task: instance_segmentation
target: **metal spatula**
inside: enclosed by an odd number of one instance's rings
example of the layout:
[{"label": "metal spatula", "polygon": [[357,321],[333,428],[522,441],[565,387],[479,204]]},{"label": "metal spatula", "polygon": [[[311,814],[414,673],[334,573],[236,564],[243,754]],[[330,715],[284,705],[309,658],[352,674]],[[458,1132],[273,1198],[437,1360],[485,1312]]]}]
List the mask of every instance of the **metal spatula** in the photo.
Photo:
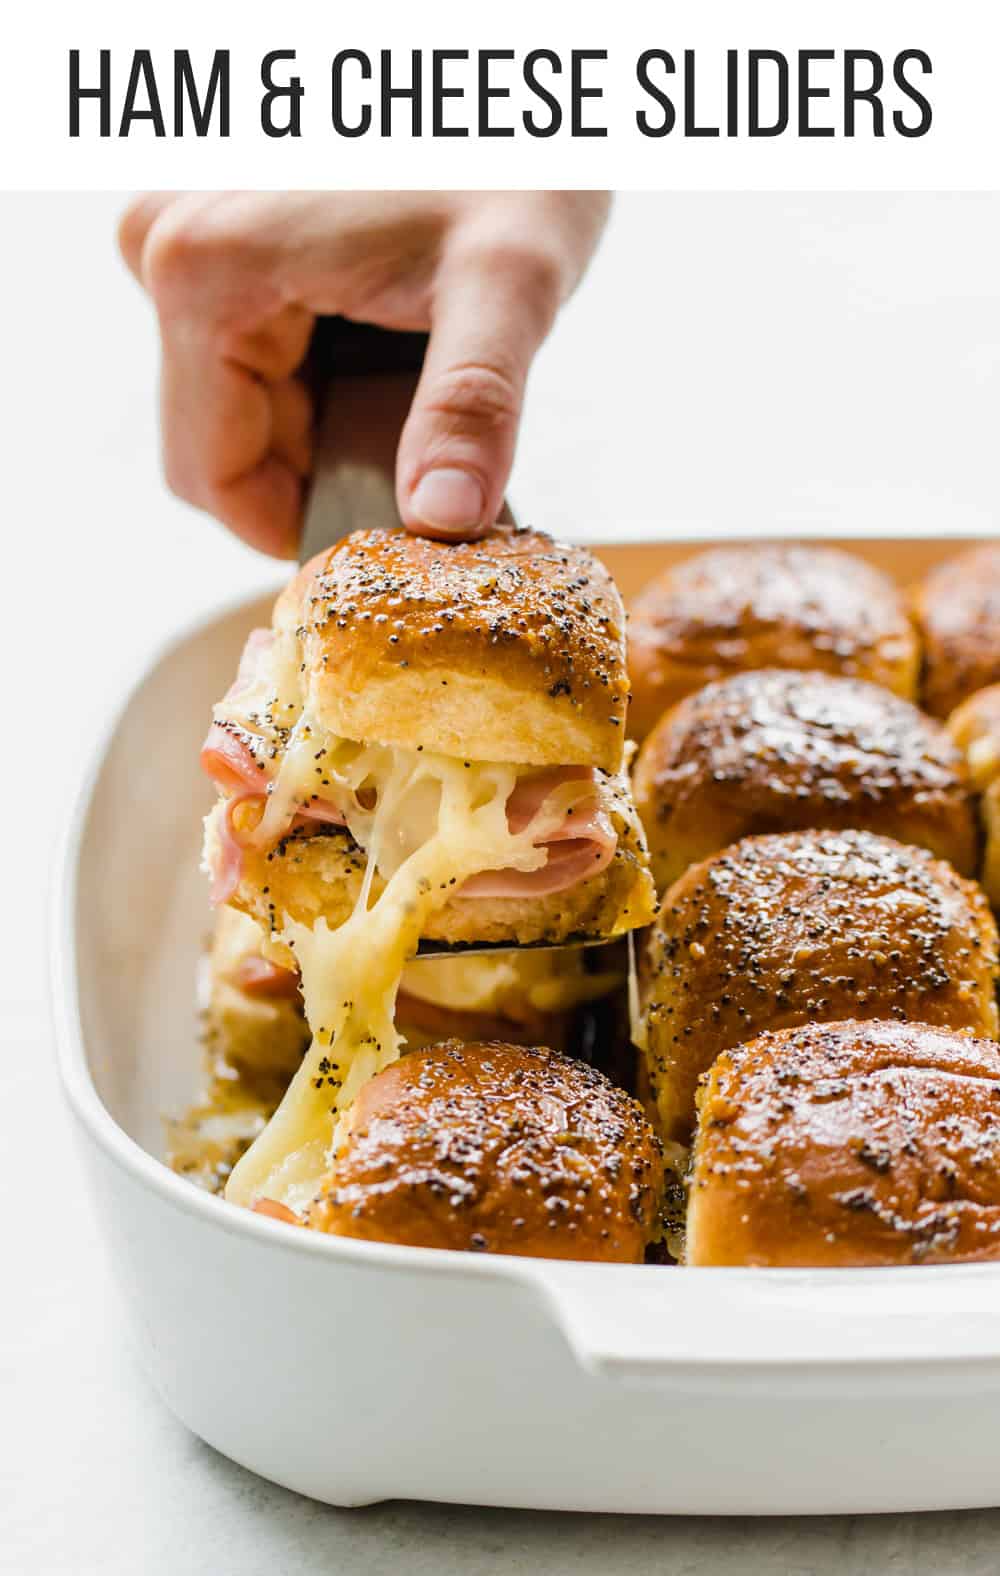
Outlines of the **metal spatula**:
[{"label": "metal spatula", "polygon": [[[416,389],[427,344],[426,334],[394,332],[334,317],[320,320],[311,356],[312,380],[318,411],[314,475],[305,515],[298,559],[303,563],[357,529],[400,524],[395,495],[395,463],[400,434]],[[453,944],[421,941],[417,954],[421,957],[514,950],[509,943]],[[579,936],[561,946],[599,946],[607,938]],[[561,950],[543,943],[530,943],[532,950]],[[501,518],[510,522],[513,517],[505,504]]]},{"label": "metal spatula", "polygon": [[412,402],[427,345],[427,334],[388,331],[338,317],[320,319],[311,352],[310,371],[318,412],[313,481],[306,509],[298,559],[303,563],[357,529],[400,524],[395,497],[395,461],[401,431]]}]

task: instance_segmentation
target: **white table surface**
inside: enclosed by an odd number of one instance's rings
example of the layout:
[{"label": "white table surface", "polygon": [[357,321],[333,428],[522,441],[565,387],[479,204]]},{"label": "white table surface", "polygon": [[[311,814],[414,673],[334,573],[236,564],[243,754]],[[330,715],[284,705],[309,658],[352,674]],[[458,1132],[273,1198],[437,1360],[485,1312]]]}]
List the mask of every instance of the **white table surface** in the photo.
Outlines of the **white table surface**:
[{"label": "white table surface", "polygon": [[[0,1000],[0,1138],[7,1209],[0,1297],[0,1571],[16,1576],[229,1576],[297,1576],[321,1572],[503,1572],[842,1573],[995,1572],[1000,1566],[1000,1512],[824,1521],[655,1521],[398,1505],[336,1513],[261,1482],[203,1447],[164,1411],[134,1367],[54,1079],[46,1008],[44,914],[49,851],[78,761],[111,690],[177,622],[221,598],[272,579],[275,571],[166,495],[156,467],[155,337],[147,309],[111,250],[116,197],[0,199],[5,574],[0,636],[7,693],[3,788],[5,902]],[[686,530],[713,523],[737,530],[993,532],[997,517],[996,428],[1000,389],[1000,197],[654,197],[622,200],[600,258],[537,365],[512,496],[521,518],[561,531]]]}]

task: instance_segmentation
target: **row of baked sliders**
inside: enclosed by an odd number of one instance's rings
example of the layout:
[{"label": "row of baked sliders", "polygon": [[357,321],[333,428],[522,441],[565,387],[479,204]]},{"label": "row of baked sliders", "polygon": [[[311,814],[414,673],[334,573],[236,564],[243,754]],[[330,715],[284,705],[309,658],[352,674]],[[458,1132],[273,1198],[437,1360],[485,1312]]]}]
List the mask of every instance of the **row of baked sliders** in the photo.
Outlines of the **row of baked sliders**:
[{"label": "row of baked sliders", "polygon": [[[929,1263],[1000,1256],[1000,1071],[997,932],[988,897],[1000,903],[1000,546],[971,549],[929,577],[911,600],[862,559],[826,548],[750,546],[700,552],[652,583],[631,608],[627,656],[622,602],[604,569],[585,552],[532,532],[499,528],[480,544],[435,544],[390,531],[359,533],[306,567],[279,600],[272,629],[251,635],[234,686],[217,706],[202,758],[220,793],[206,824],[205,859],[220,907],[207,972],[208,1087],[201,1105],[170,1127],[172,1164],[235,1202],[326,1233],[408,1244],[580,1259],[754,1265]],[[629,1006],[627,934],[638,942],[638,987]],[[415,958],[421,942],[451,955]]]}]

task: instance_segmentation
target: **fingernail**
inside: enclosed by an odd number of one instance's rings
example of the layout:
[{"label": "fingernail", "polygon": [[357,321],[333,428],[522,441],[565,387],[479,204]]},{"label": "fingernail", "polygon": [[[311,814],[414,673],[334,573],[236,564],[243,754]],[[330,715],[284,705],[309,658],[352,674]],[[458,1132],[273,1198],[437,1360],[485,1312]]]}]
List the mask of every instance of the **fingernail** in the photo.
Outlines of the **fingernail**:
[{"label": "fingernail", "polygon": [[485,506],[484,492],[478,480],[467,472],[451,468],[428,471],[420,480],[411,497],[411,506],[415,516],[423,525],[443,531],[459,533],[472,529],[481,523]]}]

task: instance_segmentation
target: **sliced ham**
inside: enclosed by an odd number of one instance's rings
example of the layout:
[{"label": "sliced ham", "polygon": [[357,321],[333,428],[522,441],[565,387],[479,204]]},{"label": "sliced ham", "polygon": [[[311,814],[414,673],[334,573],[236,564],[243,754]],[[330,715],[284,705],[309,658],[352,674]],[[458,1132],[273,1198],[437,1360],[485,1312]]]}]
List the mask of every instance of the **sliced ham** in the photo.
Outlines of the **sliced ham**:
[{"label": "sliced ham", "polygon": [[[539,813],[547,800],[556,789],[572,783],[589,783],[594,787],[596,795],[597,779],[594,769],[582,766],[549,769],[519,780],[507,802],[507,820],[509,830],[515,834],[524,830]],[[580,809],[587,807],[585,801]]]},{"label": "sliced ham", "polygon": [[[242,878],[244,856],[250,837],[239,830],[234,821],[235,811],[244,804],[256,804],[262,812],[267,795],[251,792],[236,793],[224,801],[224,808],[217,827],[217,853],[211,872],[210,902],[215,906],[230,901]],[[325,801],[300,808],[291,821],[288,831],[312,821],[343,826],[344,818],[333,804]]]},{"label": "sliced ham", "polygon": [[247,793],[262,794],[267,792],[269,776],[257,762],[249,747],[234,732],[214,721],[201,750],[200,761],[203,770],[224,792],[238,795]]},{"label": "sliced ham", "polygon": [[275,640],[275,630],[268,628],[255,628],[249,634],[242,652],[236,677],[224,699],[233,700],[253,687],[260,674],[263,659],[270,652]]},{"label": "sliced ham", "polygon": [[296,971],[278,965],[258,954],[248,954],[242,958],[229,975],[231,982],[248,996],[270,1000],[292,1000],[299,994],[299,977]]},{"label": "sliced ham", "polygon": [[[513,834],[526,830],[536,818],[544,822],[545,805],[556,791],[572,784],[590,784],[593,789],[568,808],[560,825],[541,830],[537,846],[548,849],[546,863],[537,871],[523,872],[512,869],[482,872],[466,881],[457,894],[464,898],[542,897],[564,890],[604,869],[613,857],[618,839],[605,811],[599,806],[597,772],[587,767],[553,768],[519,781],[507,804],[508,826]],[[245,742],[221,724],[213,723],[201,752],[201,766],[229,798],[219,826],[219,853],[213,873],[212,903],[228,902],[239,885],[243,867],[243,852],[247,841],[234,826],[233,813],[239,805],[258,798],[262,807],[271,781]],[[345,824],[344,814],[331,801],[317,800],[297,806],[284,832],[308,823]]]},{"label": "sliced ham", "polygon": [[331,801],[319,799],[312,802],[298,806],[291,823],[292,828],[311,821],[337,825],[346,825],[345,817],[336,805]]},{"label": "sliced ham", "polygon": [[[247,839],[240,834],[233,821],[234,810],[240,805],[257,799],[263,809],[271,780],[269,774],[259,765],[247,744],[231,731],[219,723],[213,723],[201,751],[200,761],[203,769],[228,798],[219,824],[219,855],[212,873],[211,901],[214,905],[228,901],[236,890],[242,875],[244,849]],[[330,801],[316,799],[310,803],[296,806],[294,814],[278,836],[295,827],[311,822],[345,825],[343,813]]]},{"label": "sliced ham", "polygon": [[304,1225],[302,1218],[287,1206],[275,1200],[263,1196],[254,1200],[251,1206],[251,1211],[261,1215],[296,1226]]},{"label": "sliced ham", "polygon": [[[200,760],[203,769],[223,792],[245,797],[249,795],[267,795],[272,777],[257,763],[250,748],[240,739],[222,725],[213,723],[201,752]],[[345,825],[344,815],[332,801],[314,798],[308,802],[296,805],[288,826],[307,821],[316,821]]]},{"label": "sliced ham", "polygon": [[512,869],[483,872],[466,880],[458,895],[464,898],[501,898],[542,897],[566,890],[585,878],[598,874],[612,859],[617,843],[617,837],[605,815],[594,816],[593,831],[588,830],[587,835],[562,838],[561,834],[543,844],[547,851],[547,862],[536,871],[524,872]]},{"label": "sliced ham", "polygon": [[464,882],[458,894],[463,898],[543,897],[562,891],[603,870],[613,857],[618,838],[605,811],[600,807],[597,791],[598,775],[588,767],[570,767],[550,770],[519,782],[507,805],[508,826],[512,832],[524,831],[541,812],[552,793],[565,784],[590,781],[595,791],[576,803],[555,830],[547,830],[537,845],[547,849],[546,863],[536,871],[523,872],[512,869],[482,872]]},{"label": "sliced ham", "polygon": [[[223,791],[236,793],[241,790],[261,793],[267,791],[268,773],[258,763],[249,747],[235,732],[218,722],[213,722],[201,751],[201,767]],[[250,632],[243,649],[236,678],[225,696],[225,701],[231,701],[253,688],[259,677],[263,660],[273,645],[276,636],[272,629],[257,628]]]},{"label": "sliced ham", "polygon": [[223,812],[219,819],[217,831],[217,847],[211,870],[212,880],[209,899],[213,905],[218,905],[229,901],[239,885],[243,872],[244,842],[233,823],[234,812],[242,805],[255,800],[263,807],[264,799],[262,795],[243,792],[232,797],[225,802]]}]

